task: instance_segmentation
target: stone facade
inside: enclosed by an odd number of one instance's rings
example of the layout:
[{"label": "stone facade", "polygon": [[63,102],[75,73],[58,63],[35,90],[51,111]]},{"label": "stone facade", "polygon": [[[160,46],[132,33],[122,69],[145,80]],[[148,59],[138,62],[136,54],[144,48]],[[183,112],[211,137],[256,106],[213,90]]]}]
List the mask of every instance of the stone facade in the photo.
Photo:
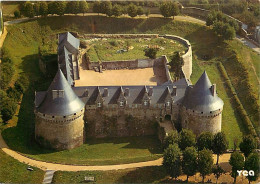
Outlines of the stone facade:
[{"label": "stone facade", "polygon": [[83,144],[84,136],[84,119],[83,121],[84,113],[84,109],[82,109],[82,111],[69,116],[51,116],[43,114],[39,112],[35,113],[36,117],[35,130],[35,137],[37,142],[45,147],[54,149],[58,150],[62,150],[71,149],[79,146]]},{"label": "stone facade", "polygon": [[190,129],[197,135],[198,135],[203,132],[210,132],[214,134],[221,131],[222,117],[222,109],[220,109],[215,112],[213,112],[209,114],[204,114],[200,112],[196,112],[188,109],[186,111],[185,107],[181,107],[181,112],[180,110],[181,118],[181,124],[182,128]]}]

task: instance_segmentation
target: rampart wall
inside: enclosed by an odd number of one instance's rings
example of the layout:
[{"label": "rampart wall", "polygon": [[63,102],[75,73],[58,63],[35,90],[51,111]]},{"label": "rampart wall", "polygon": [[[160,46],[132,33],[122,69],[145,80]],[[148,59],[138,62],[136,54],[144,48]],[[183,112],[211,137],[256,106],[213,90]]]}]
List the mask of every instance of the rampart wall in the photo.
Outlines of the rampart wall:
[{"label": "rampart wall", "polygon": [[[184,74],[187,79],[190,79],[190,77],[192,73],[192,52],[191,45],[189,41],[181,37],[173,35],[169,35],[147,34],[99,34],[95,35],[91,34],[86,34],[85,33],[84,38],[136,38],[156,38],[161,37],[177,41],[184,45],[187,49],[184,55],[181,56],[184,62],[184,65],[182,69]],[[94,62],[89,61],[89,59],[86,55],[87,67],[87,69],[91,70],[95,68],[96,67],[100,67],[101,65],[103,69],[113,70],[114,69],[131,69],[142,68],[151,67],[162,64],[167,64],[168,62],[166,55],[156,59],[138,59],[134,60],[108,61],[102,61],[102,63]],[[169,72],[168,67],[165,67],[166,71],[167,78],[170,79],[170,75]]]}]

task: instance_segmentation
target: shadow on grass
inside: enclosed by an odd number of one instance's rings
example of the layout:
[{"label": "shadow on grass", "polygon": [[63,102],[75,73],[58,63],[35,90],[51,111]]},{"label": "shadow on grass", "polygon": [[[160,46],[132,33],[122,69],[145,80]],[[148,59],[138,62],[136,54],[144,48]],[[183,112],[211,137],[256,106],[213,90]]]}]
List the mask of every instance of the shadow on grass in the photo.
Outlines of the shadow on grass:
[{"label": "shadow on grass", "polygon": [[134,149],[148,149],[150,153],[155,154],[161,154],[162,152],[161,144],[157,136],[140,136],[138,137],[123,137],[117,138],[119,137],[111,138],[96,138],[98,139],[93,138],[89,138],[87,139],[85,144],[93,145],[98,144],[104,144],[109,143],[114,144],[118,144],[129,143],[121,148]]},{"label": "shadow on grass", "polygon": [[39,70],[38,65],[37,54],[33,55],[29,55],[23,58],[22,59],[22,70],[27,74],[29,81],[29,87],[25,92],[22,99],[18,116],[17,126],[7,128],[2,131],[2,135],[8,146],[12,149],[22,153],[28,154],[32,154],[49,153],[54,151],[52,150],[46,150],[41,148],[36,142],[34,138],[34,124],[35,120],[34,111],[34,92],[37,91],[46,90],[52,80],[44,77]]},{"label": "shadow on grass", "polygon": [[134,170],[128,172],[124,175],[119,178],[116,182],[117,183],[148,183],[159,182],[166,183],[168,176],[165,170],[162,166],[152,166],[150,167],[146,167],[138,168]]}]

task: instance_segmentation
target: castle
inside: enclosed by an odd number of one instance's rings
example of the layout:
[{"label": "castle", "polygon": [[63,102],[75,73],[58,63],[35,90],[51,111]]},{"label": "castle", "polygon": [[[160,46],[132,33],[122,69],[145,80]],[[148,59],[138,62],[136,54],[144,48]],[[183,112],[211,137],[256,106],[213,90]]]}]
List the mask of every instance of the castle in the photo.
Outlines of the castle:
[{"label": "castle", "polygon": [[74,85],[76,80],[80,78],[78,66],[78,62],[80,55],[79,50],[80,44],[79,40],[69,33],[59,34],[58,55],[58,59],[59,69],[47,91],[36,92],[35,97],[35,114],[36,118],[35,127],[35,137],[37,142],[43,146],[53,148],[58,150],[71,149],[81,145],[86,137],[129,136],[151,135],[157,133],[156,123],[165,119],[169,119],[173,122],[180,124],[182,128],[186,128],[190,129],[197,135],[204,131],[208,131],[214,133],[221,131],[222,112],[224,103],[218,96],[216,92],[216,85],[211,83],[205,71],[194,86],[184,77],[176,82],[168,81],[161,85],[149,86],[85,86],[77,87]]}]

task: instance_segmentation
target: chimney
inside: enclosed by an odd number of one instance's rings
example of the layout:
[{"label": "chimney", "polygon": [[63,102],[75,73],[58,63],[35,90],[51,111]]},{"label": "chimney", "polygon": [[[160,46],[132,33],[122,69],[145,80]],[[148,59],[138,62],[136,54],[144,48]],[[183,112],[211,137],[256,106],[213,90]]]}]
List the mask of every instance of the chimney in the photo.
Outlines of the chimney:
[{"label": "chimney", "polygon": [[175,86],[173,86],[173,90],[171,96],[177,96],[177,87]]},{"label": "chimney", "polygon": [[148,94],[148,96],[152,96],[153,94],[153,87],[149,87]]},{"label": "chimney", "polygon": [[127,97],[130,95],[129,92],[129,88],[126,88],[124,92],[124,96]]},{"label": "chimney", "polygon": [[105,97],[109,96],[108,89],[109,88],[104,88],[103,97]]},{"label": "chimney", "polygon": [[216,94],[216,84],[213,84],[210,89],[211,89],[212,95],[215,96]]},{"label": "chimney", "polygon": [[88,89],[85,89],[83,96],[86,97],[88,97],[89,94]]}]

